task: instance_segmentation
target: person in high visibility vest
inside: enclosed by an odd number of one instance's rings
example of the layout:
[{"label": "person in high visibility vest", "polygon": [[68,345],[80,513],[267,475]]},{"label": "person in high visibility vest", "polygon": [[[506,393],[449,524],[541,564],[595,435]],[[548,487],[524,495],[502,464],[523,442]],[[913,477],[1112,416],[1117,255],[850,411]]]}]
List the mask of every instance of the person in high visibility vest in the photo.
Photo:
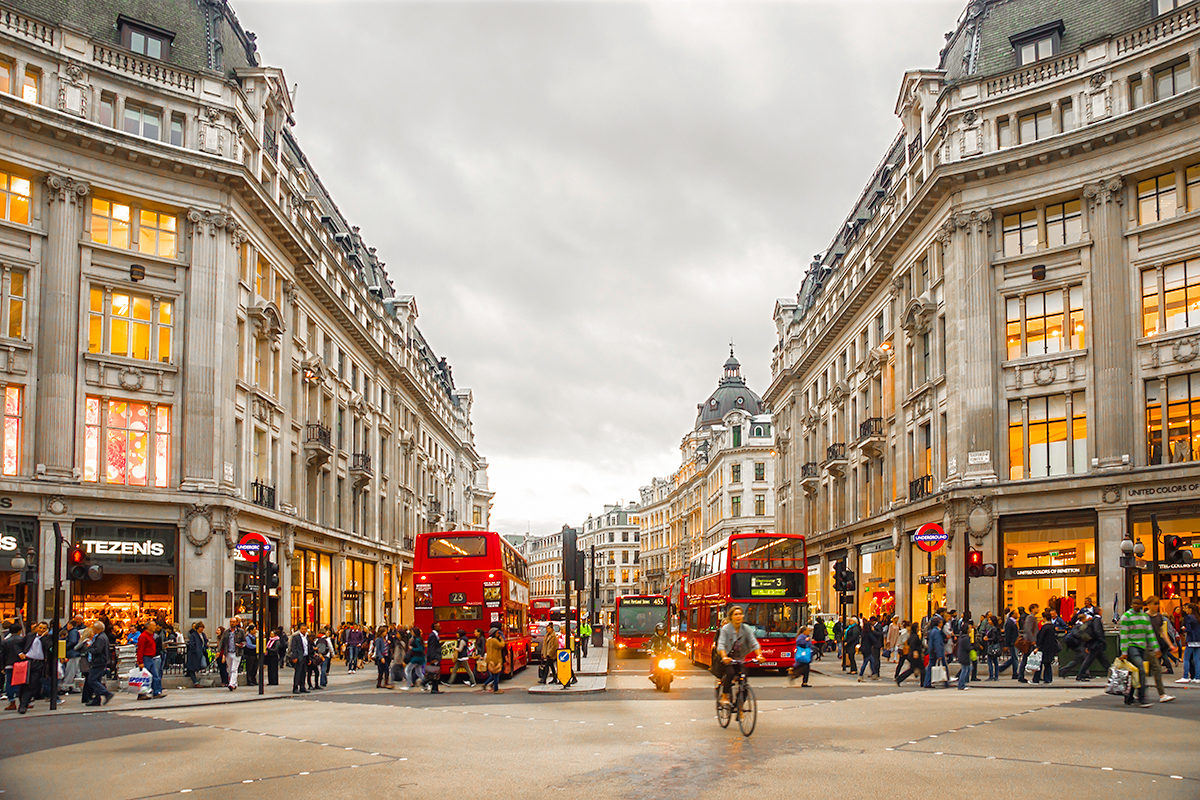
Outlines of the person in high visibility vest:
[{"label": "person in high visibility vest", "polygon": [[589,623],[584,619],[580,628],[580,634],[582,642],[582,653],[585,658],[587,655],[589,643],[592,633],[592,629]]}]

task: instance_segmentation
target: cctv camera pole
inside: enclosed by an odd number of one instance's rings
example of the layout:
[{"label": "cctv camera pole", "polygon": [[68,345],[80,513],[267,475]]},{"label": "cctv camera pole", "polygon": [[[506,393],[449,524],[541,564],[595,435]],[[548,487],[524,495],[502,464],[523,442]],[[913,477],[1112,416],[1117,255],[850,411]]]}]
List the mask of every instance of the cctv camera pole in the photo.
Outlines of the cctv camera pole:
[{"label": "cctv camera pole", "polygon": [[55,538],[55,550],[53,568],[53,584],[54,595],[51,627],[53,655],[47,654],[46,659],[47,663],[52,665],[50,672],[50,710],[56,710],[58,703],[58,655],[62,594],[62,552],[64,539],[58,522],[54,522],[53,526]]}]

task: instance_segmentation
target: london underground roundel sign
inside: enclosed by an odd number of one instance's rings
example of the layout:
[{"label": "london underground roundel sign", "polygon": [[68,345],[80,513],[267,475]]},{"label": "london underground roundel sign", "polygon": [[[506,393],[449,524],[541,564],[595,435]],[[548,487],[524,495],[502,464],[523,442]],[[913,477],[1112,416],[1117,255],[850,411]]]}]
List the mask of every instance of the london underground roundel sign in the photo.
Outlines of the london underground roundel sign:
[{"label": "london underground roundel sign", "polygon": [[913,536],[913,540],[921,550],[932,553],[942,548],[948,537],[940,524],[931,522],[921,526]]},{"label": "london underground roundel sign", "polygon": [[271,550],[270,542],[261,533],[255,532],[247,532],[240,539],[237,549],[245,560],[252,563],[258,561],[259,557],[259,547],[264,552]]}]

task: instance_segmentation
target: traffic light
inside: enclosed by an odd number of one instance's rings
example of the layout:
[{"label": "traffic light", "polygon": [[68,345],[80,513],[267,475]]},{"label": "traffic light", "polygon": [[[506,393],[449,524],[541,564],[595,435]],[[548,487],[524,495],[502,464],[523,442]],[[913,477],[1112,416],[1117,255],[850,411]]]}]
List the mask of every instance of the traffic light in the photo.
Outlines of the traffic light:
[{"label": "traffic light", "polygon": [[1168,534],[1163,537],[1164,549],[1164,559],[1167,563],[1176,564],[1188,562],[1193,560],[1194,554],[1188,545],[1180,535]]},{"label": "traffic light", "polygon": [[[279,578],[279,569],[278,565],[267,560],[264,566],[264,584],[267,589],[277,589],[280,583]],[[262,558],[266,558],[265,553]]]},{"label": "traffic light", "polygon": [[856,590],[856,576],[852,570],[846,569],[844,572],[843,577],[844,591],[847,593],[854,593]]},{"label": "traffic light", "polygon": [[967,574],[969,578],[977,578],[983,576],[983,555],[982,551],[972,549],[968,551],[967,568]]},{"label": "traffic light", "polygon": [[833,582],[835,591],[840,593],[845,591],[845,562],[840,560],[833,565]]},{"label": "traffic light", "polygon": [[72,545],[68,553],[67,564],[67,576],[69,581],[82,581],[86,580],[97,581],[103,577],[103,567],[91,563],[89,555],[81,545]]}]

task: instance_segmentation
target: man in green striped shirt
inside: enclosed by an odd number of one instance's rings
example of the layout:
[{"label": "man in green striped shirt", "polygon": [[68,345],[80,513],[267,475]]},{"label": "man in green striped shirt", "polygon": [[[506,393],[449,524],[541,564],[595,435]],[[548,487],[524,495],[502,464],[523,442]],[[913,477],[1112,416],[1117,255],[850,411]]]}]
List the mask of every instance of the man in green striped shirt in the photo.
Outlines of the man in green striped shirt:
[{"label": "man in green striped shirt", "polygon": [[1144,601],[1140,598],[1133,598],[1130,604],[1130,608],[1118,621],[1120,648],[1127,658],[1139,671],[1141,679],[1138,689],[1138,702],[1140,707],[1147,708],[1151,705],[1146,702],[1146,691],[1147,673],[1145,661],[1147,654],[1153,654],[1156,659],[1159,655],[1158,642],[1149,617],[1144,608]]}]

